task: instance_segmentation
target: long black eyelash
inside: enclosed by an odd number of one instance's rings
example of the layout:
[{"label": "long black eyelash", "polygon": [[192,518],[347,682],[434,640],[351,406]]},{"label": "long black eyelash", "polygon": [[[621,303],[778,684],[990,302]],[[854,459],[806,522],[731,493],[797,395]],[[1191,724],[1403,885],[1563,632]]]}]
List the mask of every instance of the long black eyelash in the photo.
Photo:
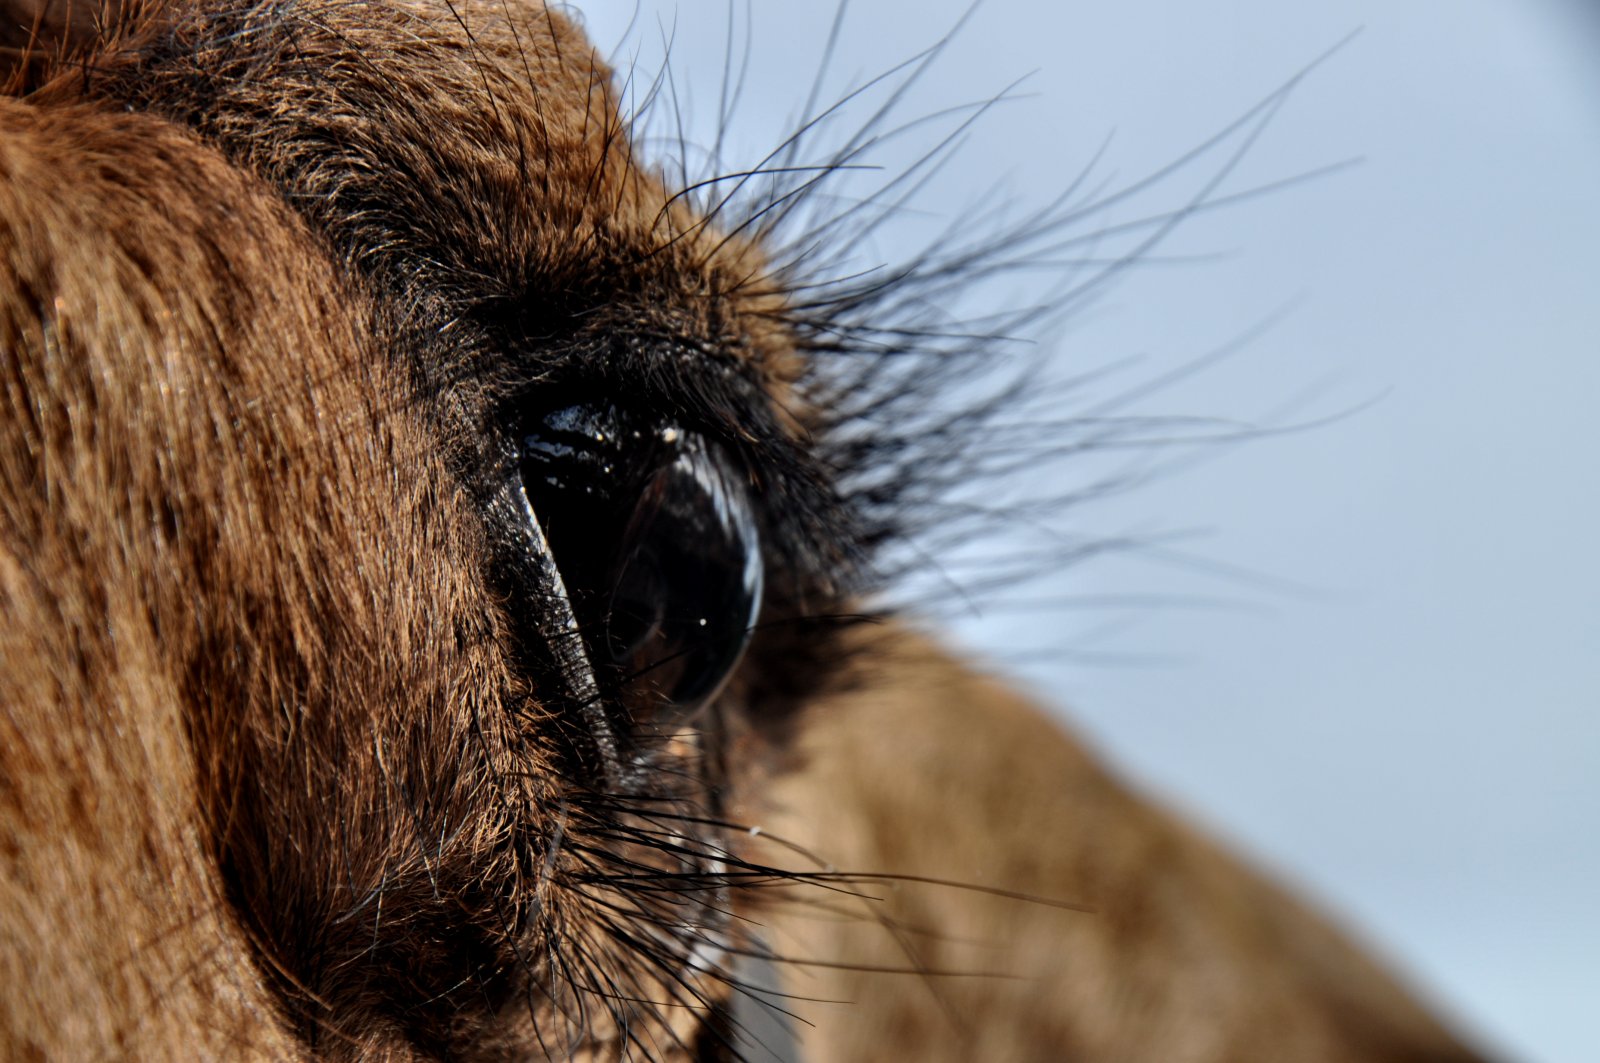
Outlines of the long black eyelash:
[{"label": "long black eyelash", "polygon": [[[1118,186],[1098,178],[1104,144],[1052,202],[1015,220],[997,206],[954,224],[900,264],[878,266],[869,252],[874,234],[894,222],[961,146],[964,133],[1016,88],[941,114],[899,118],[907,93],[929,72],[960,29],[959,25],[927,49],[819,107],[844,12],[841,4],[805,106],[793,129],[752,165],[727,164],[722,133],[702,159],[684,139],[678,91],[654,89],[630,119],[635,141],[676,149],[681,198],[694,203],[702,227],[726,234],[750,233],[771,250],[772,273],[743,283],[772,286],[785,297],[773,317],[807,358],[798,415],[813,430],[812,449],[844,503],[856,555],[869,563],[854,592],[881,592],[1004,520],[1038,523],[1045,552],[981,574],[958,594],[980,592],[1041,567],[1130,545],[1062,535],[1056,515],[1077,502],[1132,488],[1160,472],[1151,454],[1237,440],[1253,430],[1203,419],[1126,415],[1124,408],[1164,386],[1164,378],[1134,381],[1094,398],[1095,370],[1043,390],[1034,382],[1041,358],[1026,355],[1028,340],[1092,302],[1131,270],[1155,263],[1160,245],[1188,218],[1324,175],[1344,163],[1233,193],[1222,187],[1301,81],[1323,60],[1318,58],[1225,126],[1153,173]],[[1049,458],[1078,452],[1129,453],[1131,460],[1071,491],[1040,492],[999,507],[991,489]],[[885,145],[932,127],[933,147],[855,200],[833,198]],[[1199,187],[1170,206],[1117,221],[1112,214],[1193,173]],[[973,313],[965,291],[1014,279],[1024,295],[997,300],[1001,309]],[[836,135],[844,115],[865,106],[866,119]],[[971,495],[972,484],[983,484],[989,500]],[[727,127],[731,111],[719,109],[719,127]]]},{"label": "long black eyelash", "polygon": [[[1033,521],[1045,529],[1051,563],[1138,546],[1130,541],[1074,538],[1053,531],[1064,508],[1134,486],[1160,471],[1149,455],[1251,437],[1255,429],[1198,418],[1140,416],[1127,412],[1133,404],[1219,354],[1203,356],[1187,367],[1088,397],[1118,367],[1088,371],[1043,393],[1029,386],[1038,360],[1016,356],[1022,339],[1082,308],[1130,270],[1152,262],[1165,239],[1186,219],[1328,173],[1334,166],[1238,193],[1223,187],[1302,79],[1321,61],[1313,62],[1238,118],[1167,165],[1126,185],[1106,187],[1095,177],[1104,146],[1051,204],[1009,224],[1000,211],[940,233],[906,262],[885,269],[862,266],[870,235],[893,220],[958,148],[967,125],[1007,98],[1007,92],[941,117],[954,123],[917,162],[856,201],[830,206],[829,184],[849,176],[880,142],[910,133],[928,118],[898,121],[895,107],[949,42],[949,36],[883,77],[890,100],[837,142],[825,143],[837,107],[854,102],[871,84],[819,109],[832,42],[795,130],[752,166],[724,162],[728,105],[719,107],[719,133],[704,170],[695,171],[674,89],[654,90],[632,122],[636,142],[651,143],[652,106],[672,105],[663,142],[677,148],[678,197],[693,202],[704,226],[728,234],[752,233],[771,249],[774,273],[748,283],[775,285],[786,297],[775,318],[809,359],[800,399],[816,451],[849,511],[859,556],[871,559],[871,575],[854,588],[859,593],[880,592],[1004,519]],[[1069,492],[1043,492],[1002,508],[962,489],[1008,481],[1044,460],[1079,452],[1129,452],[1138,460]],[[953,295],[970,286],[1008,277],[1044,278],[1038,299],[970,317],[947,309]],[[1198,169],[1198,189],[1171,207],[1113,222],[1113,210]],[[1039,568],[1038,554],[1005,558],[961,581],[957,594],[987,593]],[[818,889],[864,880],[847,876],[789,879]],[[692,888],[708,889],[717,878],[701,874]],[[735,990],[759,1006],[768,1003],[737,984]],[[754,876],[786,874],[774,868],[748,868]],[[837,41],[842,4],[829,41]]]}]

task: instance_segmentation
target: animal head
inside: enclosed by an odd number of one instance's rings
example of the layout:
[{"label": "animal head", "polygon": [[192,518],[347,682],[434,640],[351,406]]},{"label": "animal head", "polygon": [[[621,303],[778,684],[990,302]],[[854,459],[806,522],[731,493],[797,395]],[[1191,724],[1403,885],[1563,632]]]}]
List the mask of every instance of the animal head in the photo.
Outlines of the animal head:
[{"label": "animal head", "polygon": [[[741,959],[759,954],[862,976],[893,969],[912,990],[878,996],[851,1037],[815,1049],[836,1059],[921,1037],[964,1056],[1060,1052],[1240,1043],[1177,1006],[1150,1024],[1136,1016],[1201,984],[1234,1036],[1283,1038],[1285,1060],[1449,1040],[1319,924],[1255,915],[1287,905],[1183,830],[1146,811],[1015,699],[895,630],[876,639],[853,624],[920,461],[898,419],[920,392],[894,357],[917,345],[892,311],[908,284],[949,285],[948,263],[883,278],[816,280],[800,251],[770,241],[805,178],[740,214],[664,179],[630,139],[611,71],[565,15],[540,3],[4,2],[0,35],[0,709],[0,922],[6,930],[0,1041],[16,1057],[731,1058],[741,1050],[734,998],[756,999]],[[845,940],[784,928],[794,907],[814,919],[853,910],[865,883],[929,887],[942,901],[844,918]],[[994,943],[1007,962],[925,962],[927,948],[963,947],[921,919]],[[1105,810],[1110,827],[1049,839],[1088,808]],[[1186,940],[1210,962],[1257,973],[1208,983]],[[769,820],[797,825],[772,844],[746,828]],[[976,719],[997,743],[969,749]],[[974,976],[947,994],[930,977]],[[1191,908],[1199,937],[1170,921]]]}]

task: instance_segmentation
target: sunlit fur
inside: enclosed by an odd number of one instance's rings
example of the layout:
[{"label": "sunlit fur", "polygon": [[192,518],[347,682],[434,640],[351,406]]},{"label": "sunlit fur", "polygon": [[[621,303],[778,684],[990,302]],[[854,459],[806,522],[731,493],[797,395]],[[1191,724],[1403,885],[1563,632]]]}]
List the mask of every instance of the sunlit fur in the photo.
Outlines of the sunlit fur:
[{"label": "sunlit fur", "polygon": [[[807,237],[848,240],[849,221],[786,234],[783,219],[804,180],[738,211],[677,190],[631,147],[610,71],[563,15],[537,4],[0,0],[0,767],[0,1052],[5,1058],[764,1059],[745,1024],[768,1008],[811,1059],[1462,1060],[1473,1058],[1335,933],[1173,820],[1128,794],[1030,706],[897,623],[857,624],[879,546],[915,514],[918,468],[937,486],[962,417],[919,457],[909,374],[889,357],[920,342],[905,300],[986,268],[998,250],[938,256],[866,283],[827,276]],[[518,607],[519,542],[495,491],[504,474],[508,409],[576,391],[655,411],[725,442],[760,502],[770,595],[747,660],[718,704],[638,751],[637,781],[609,783],[585,756],[579,718],[558,702]],[[922,350],[948,359],[975,344],[920,336]]]}]

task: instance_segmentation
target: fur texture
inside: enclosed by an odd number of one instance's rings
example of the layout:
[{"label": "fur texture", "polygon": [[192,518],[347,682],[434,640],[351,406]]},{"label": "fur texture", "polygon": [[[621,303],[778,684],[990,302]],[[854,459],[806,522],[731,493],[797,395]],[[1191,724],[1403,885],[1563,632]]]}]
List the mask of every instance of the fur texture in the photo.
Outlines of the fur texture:
[{"label": "fur texture", "polygon": [[[0,1052],[8,1058],[759,1058],[732,999],[803,1014],[802,1045],[812,1059],[1406,1060],[1474,1058],[1336,934],[1172,820],[1129,795],[1028,705],[896,627],[851,627],[906,478],[873,476],[874,462],[906,461],[901,437],[869,442],[897,371],[821,374],[893,286],[801,288],[794,263],[769,259],[769,226],[706,216],[633,154],[606,66],[562,15],[537,4],[4,0],[0,10],[0,729]],[[519,411],[578,393],[651,411],[724,446],[756,497],[769,592],[747,659],[717,702],[610,774],[595,728],[628,730],[625,712],[565,698],[556,636],[526,618],[540,608],[528,542],[503,496]],[[790,998],[747,985],[748,957],[774,960]]]}]

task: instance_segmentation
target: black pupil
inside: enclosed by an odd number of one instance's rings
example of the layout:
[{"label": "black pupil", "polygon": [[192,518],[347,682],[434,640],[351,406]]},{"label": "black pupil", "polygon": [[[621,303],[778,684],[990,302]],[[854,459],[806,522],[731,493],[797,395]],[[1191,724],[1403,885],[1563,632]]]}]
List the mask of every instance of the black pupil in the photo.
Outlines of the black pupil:
[{"label": "black pupil", "polygon": [[622,700],[637,729],[671,728],[677,714],[662,716],[662,709],[695,710],[719,693],[742,654],[760,605],[763,568],[755,522],[744,483],[722,448],[696,434],[611,405],[569,405],[525,421],[521,432],[520,469],[524,491],[553,553],[603,687]]}]

